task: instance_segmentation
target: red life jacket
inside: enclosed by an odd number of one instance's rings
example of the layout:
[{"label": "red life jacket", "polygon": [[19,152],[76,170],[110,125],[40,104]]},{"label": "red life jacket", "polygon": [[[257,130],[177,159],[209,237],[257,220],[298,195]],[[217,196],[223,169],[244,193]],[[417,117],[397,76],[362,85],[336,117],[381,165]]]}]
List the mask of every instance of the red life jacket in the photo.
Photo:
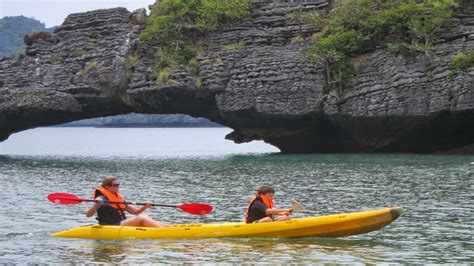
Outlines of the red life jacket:
[{"label": "red life jacket", "polygon": [[245,222],[248,223],[249,217],[249,213],[250,209],[254,203],[257,199],[261,199],[264,204],[267,208],[271,209],[275,206],[274,205],[273,201],[272,201],[265,196],[263,195],[255,195],[250,201],[246,209],[245,214]]}]

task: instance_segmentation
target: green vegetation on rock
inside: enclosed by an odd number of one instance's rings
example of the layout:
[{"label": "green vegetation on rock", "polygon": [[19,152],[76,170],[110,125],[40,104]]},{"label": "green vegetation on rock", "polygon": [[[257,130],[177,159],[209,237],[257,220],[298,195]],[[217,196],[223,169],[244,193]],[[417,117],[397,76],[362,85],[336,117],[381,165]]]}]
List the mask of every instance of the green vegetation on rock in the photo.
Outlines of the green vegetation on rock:
[{"label": "green vegetation on rock", "polygon": [[450,79],[459,74],[462,72],[468,71],[470,68],[474,68],[474,49],[472,49],[467,53],[459,53],[452,57],[452,61],[451,70],[448,77]]},{"label": "green vegetation on rock", "polygon": [[294,43],[299,43],[304,41],[304,37],[301,35],[298,35],[294,36],[292,39],[291,37],[291,42]]},{"label": "green vegetation on rock", "polygon": [[56,55],[52,55],[48,57],[47,62],[50,63],[60,62],[63,58],[60,56]]},{"label": "green vegetation on rock", "polygon": [[86,73],[97,69],[97,62],[96,60],[92,60],[92,61],[87,62],[85,65],[84,71],[86,72]]},{"label": "green vegetation on rock", "polygon": [[70,54],[70,57],[80,57],[84,55],[84,51],[81,49],[75,49],[77,50],[73,50]]},{"label": "green vegetation on rock", "polygon": [[395,53],[420,52],[428,53],[432,46],[438,39],[438,34],[445,21],[452,16],[452,11],[455,4],[455,0],[426,0],[420,3],[414,0],[402,0],[398,1],[384,0],[345,0],[327,15],[322,15],[312,12],[306,14],[305,20],[322,28],[321,32],[316,33],[313,37],[314,43],[308,52],[308,56],[311,61],[324,67],[327,88],[326,92],[335,90],[338,94],[342,94],[345,88],[349,87],[356,76],[356,70],[351,58],[373,50],[379,47],[384,47],[388,50]]},{"label": "green vegetation on rock", "polygon": [[176,69],[179,66],[186,65],[190,70],[195,70],[199,67],[194,59],[197,55],[205,50],[206,46],[203,41],[208,33],[219,29],[226,25],[240,20],[250,15],[251,7],[250,0],[158,0],[151,9],[151,13],[147,20],[146,26],[140,35],[140,39],[159,45],[159,47],[156,52],[156,66],[158,70],[157,83],[166,82],[171,75],[170,70]]},{"label": "green vegetation on rock", "polygon": [[159,84],[174,84],[173,80],[171,79],[173,71],[170,67],[163,67],[158,70],[158,73],[156,82]]},{"label": "green vegetation on rock", "polygon": [[94,31],[95,32],[89,32],[88,35],[90,38],[97,38],[101,35],[99,33]]},{"label": "green vegetation on rock", "polygon": [[245,47],[245,43],[241,41],[241,42],[232,43],[226,44],[223,48],[224,51],[233,51],[241,49]]}]

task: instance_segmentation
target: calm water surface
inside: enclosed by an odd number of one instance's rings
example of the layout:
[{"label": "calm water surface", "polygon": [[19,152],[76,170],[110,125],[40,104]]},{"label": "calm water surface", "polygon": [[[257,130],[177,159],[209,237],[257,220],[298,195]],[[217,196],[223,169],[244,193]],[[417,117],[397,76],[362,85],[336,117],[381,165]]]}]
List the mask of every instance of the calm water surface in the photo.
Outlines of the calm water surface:
[{"label": "calm water surface", "polygon": [[[40,128],[13,135],[0,145],[1,220],[0,235],[0,263],[185,263],[246,262],[273,263],[474,263],[474,164],[474,156],[333,154],[329,155],[278,155],[277,149],[260,142],[236,146],[222,138],[231,130],[223,128],[189,129],[105,129],[83,128]],[[297,239],[215,239],[193,240],[132,240],[104,241],[52,238],[50,233],[94,222],[94,218],[85,218],[84,213],[89,204],[67,205],[55,205],[47,202],[46,195],[59,191],[89,197],[102,178],[109,175],[119,176],[122,182],[121,191],[130,201],[150,199],[157,203],[206,202],[216,207],[211,215],[199,217],[172,209],[151,209],[146,212],[155,218],[171,222],[186,223],[200,223],[241,220],[246,205],[256,186],[262,183],[273,183],[277,190],[276,198],[278,207],[288,207],[292,197],[305,204],[306,210],[294,215],[296,217],[365,210],[397,205],[403,206],[406,211],[399,219],[383,230],[353,237],[334,239],[317,238]]]}]

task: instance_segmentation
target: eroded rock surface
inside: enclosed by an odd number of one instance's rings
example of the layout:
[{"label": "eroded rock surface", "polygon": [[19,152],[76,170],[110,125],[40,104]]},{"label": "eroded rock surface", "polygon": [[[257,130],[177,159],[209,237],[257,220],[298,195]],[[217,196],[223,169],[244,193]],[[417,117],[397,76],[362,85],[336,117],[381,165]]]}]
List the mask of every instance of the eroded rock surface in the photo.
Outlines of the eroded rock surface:
[{"label": "eroded rock surface", "polygon": [[56,124],[80,119],[127,113],[183,113],[198,117],[205,117],[235,130],[226,137],[238,143],[255,140],[263,140],[278,147],[284,152],[298,153],[339,152],[432,152],[458,149],[474,143],[474,71],[463,73],[451,80],[447,79],[451,57],[458,52],[466,52],[474,48],[474,11],[458,13],[430,56],[397,57],[380,49],[359,57],[360,72],[354,88],[341,95],[325,95],[322,90],[324,82],[321,68],[304,61],[305,51],[310,45],[309,37],[301,42],[294,37],[298,35],[309,36],[319,29],[288,22],[288,13],[302,7],[307,10],[328,11],[329,3],[325,0],[253,1],[252,17],[210,35],[208,41],[213,48],[198,57],[201,64],[198,73],[192,74],[185,68],[174,71],[172,85],[157,85],[154,70],[155,49],[137,39],[144,16],[144,9],[133,13],[121,8],[95,11],[70,15],[51,37],[34,43],[26,49],[26,54],[0,59],[0,139],[4,140],[12,133],[39,126]]}]

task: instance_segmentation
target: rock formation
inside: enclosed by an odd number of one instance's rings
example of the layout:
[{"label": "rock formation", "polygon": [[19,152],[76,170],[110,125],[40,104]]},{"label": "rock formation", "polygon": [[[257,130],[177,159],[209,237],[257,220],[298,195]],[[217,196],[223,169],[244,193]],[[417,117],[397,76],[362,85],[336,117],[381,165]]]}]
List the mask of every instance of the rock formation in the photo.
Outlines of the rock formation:
[{"label": "rock formation", "polygon": [[129,113],[180,113],[206,118],[232,128],[233,132],[226,137],[238,143],[261,139],[289,153],[352,152],[433,152],[457,149],[474,143],[474,71],[463,73],[450,80],[446,78],[449,72],[451,57],[458,52],[466,52],[474,48],[474,11],[457,13],[448,30],[443,33],[443,40],[434,46],[432,59],[421,54],[410,57],[395,56],[381,49],[360,56],[361,67],[354,87],[339,97],[329,97],[323,93],[322,68],[304,60],[305,51],[310,45],[310,40],[294,41],[296,35],[308,36],[319,29],[289,22],[287,14],[302,6],[306,10],[328,10],[330,0],[305,0],[283,1],[253,0],[252,14],[249,18],[211,34],[207,40],[213,48],[199,56],[200,66],[197,74],[192,74],[184,68],[176,70],[173,74],[174,83],[170,85],[157,85],[154,76],[154,49],[137,38],[146,12],[138,9],[133,14],[122,8],[109,9],[69,15],[63,24],[49,38],[41,38],[26,48],[25,54],[0,59],[0,140],[5,140],[10,134],[26,129],[88,118]]}]

